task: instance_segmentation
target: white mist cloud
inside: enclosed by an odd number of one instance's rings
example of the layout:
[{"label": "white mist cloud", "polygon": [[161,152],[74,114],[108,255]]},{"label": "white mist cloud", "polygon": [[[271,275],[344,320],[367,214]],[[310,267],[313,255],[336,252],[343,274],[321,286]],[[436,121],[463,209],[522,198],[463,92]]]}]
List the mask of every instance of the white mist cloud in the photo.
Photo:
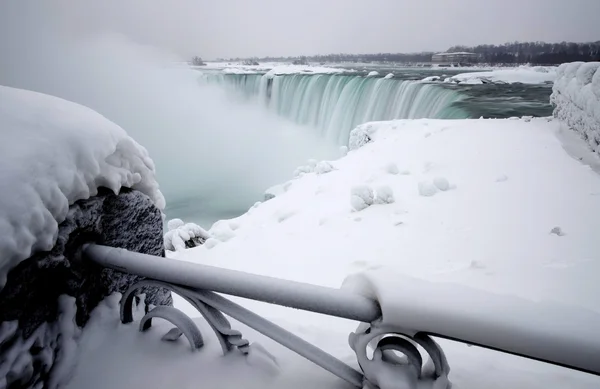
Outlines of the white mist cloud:
[{"label": "white mist cloud", "polygon": [[150,152],[157,166],[159,182],[170,206],[186,208],[175,212],[172,216],[186,216],[185,213],[196,212],[200,217],[240,213],[255,201],[261,199],[263,191],[271,185],[290,178],[295,167],[312,157],[333,156],[334,148],[311,134],[310,129],[295,127],[258,107],[230,101],[222,91],[198,84],[198,73],[185,67],[174,66],[175,57],[153,47],[137,44],[120,34],[71,36],[42,17],[37,25],[17,23],[0,27],[0,84],[38,91],[61,97],[91,107],[121,126]]}]

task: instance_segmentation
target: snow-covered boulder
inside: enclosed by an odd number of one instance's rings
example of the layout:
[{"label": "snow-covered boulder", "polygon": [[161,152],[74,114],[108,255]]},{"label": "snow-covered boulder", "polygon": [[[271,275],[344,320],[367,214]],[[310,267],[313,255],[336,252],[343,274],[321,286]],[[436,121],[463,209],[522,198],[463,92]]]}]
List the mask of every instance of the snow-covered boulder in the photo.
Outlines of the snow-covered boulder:
[{"label": "snow-covered boulder", "polygon": [[379,72],[375,71],[372,71],[368,73],[367,76],[368,77],[374,77],[379,76]]},{"label": "snow-covered boulder", "polygon": [[166,204],[155,179],[154,165],[146,150],[129,137],[123,129],[90,109],[58,98],[38,93],[0,86],[0,180],[1,186],[0,211],[0,289],[5,285],[8,271],[36,252],[51,250],[56,241],[59,223],[65,221],[70,206],[77,201],[97,195],[99,187],[107,188],[117,194],[122,187],[134,189],[146,194],[161,211]]},{"label": "snow-covered boulder", "polygon": [[205,241],[211,237],[209,233],[197,224],[191,223],[185,223],[180,219],[172,219],[167,223],[168,229],[164,236],[164,245],[166,250],[175,251],[183,250],[187,248],[191,248],[196,247],[205,243]]},{"label": "snow-covered boulder", "polygon": [[374,194],[373,190],[370,186],[366,185],[358,185],[351,188],[351,197],[350,201],[352,209],[355,211],[360,211],[367,208],[373,204],[374,200]]},{"label": "snow-covered boulder", "polygon": [[394,193],[392,188],[388,185],[382,185],[376,188],[374,202],[376,204],[391,204],[395,202]]},{"label": "snow-covered boulder", "polygon": [[550,99],[555,108],[554,116],[565,123],[568,127],[580,133],[583,138],[596,153],[600,154],[600,62],[575,62],[561,65],[557,71],[557,78],[553,87],[553,92]]},{"label": "snow-covered boulder", "polygon": [[[57,98],[37,93],[0,86],[0,387],[15,388],[55,388],[64,384],[76,355],[76,341],[92,310],[103,298],[115,292],[124,292],[127,287],[141,278],[96,266],[80,258],[79,252],[83,243],[94,242],[159,256],[164,255],[162,236],[162,210],[165,204],[154,177],[154,166],[146,151],[125,133],[123,129],[88,108]],[[148,290],[146,302],[153,304],[171,304],[171,298],[167,291]]]}]

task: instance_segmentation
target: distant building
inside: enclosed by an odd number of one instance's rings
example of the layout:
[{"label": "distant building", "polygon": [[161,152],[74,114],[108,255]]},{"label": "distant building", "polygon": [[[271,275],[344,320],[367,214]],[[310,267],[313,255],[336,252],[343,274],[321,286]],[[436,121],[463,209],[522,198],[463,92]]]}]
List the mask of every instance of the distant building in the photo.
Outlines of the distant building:
[{"label": "distant building", "polygon": [[453,52],[451,53],[440,53],[432,55],[432,63],[441,65],[464,64],[469,64],[477,62],[479,56],[475,53],[465,52]]}]

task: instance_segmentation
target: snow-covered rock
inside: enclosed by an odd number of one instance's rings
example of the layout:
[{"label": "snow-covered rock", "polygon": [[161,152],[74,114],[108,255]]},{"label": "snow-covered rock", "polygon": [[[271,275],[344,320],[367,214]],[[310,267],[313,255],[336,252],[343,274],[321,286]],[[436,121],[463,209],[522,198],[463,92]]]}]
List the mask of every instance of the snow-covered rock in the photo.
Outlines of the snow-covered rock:
[{"label": "snow-covered rock", "polygon": [[168,222],[168,230],[164,236],[164,245],[166,250],[175,251],[196,247],[203,244],[208,239],[211,237],[209,233],[197,224],[191,223],[185,223],[180,219],[173,219]]},{"label": "snow-covered rock", "polygon": [[400,172],[400,171],[398,167],[395,163],[391,162],[385,166],[385,171],[390,174],[395,175],[399,174]]},{"label": "snow-covered rock", "polygon": [[379,72],[375,71],[370,71],[367,75],[367,77],[372,77],[379,76]]},{"label": "snow-covered rock", "polygon": [[351,188],[351,196],[350,200],[353,211],[360,211],[367,208],[373,204],[374,200],[374,194],[373,190],[370,186],[366,185],[358,185]]},{"label": "snow-covered rock", "polygon": [[418,183],[418,191],[420,195],[426,197],[430,197],[434,195],[438,192],[438,189],[434,183],[428,180],[426,180]]},{"label": "snow-covered rock", "polygon": [[374,202],[376,204],[391,204],[395,202],[394,193],[392,188],[388,185],[381,185],[376,188]]},{"label": "snow-covered rock", "polygon": [[561,65],[557,71],[557,78],[554,84],[550,102],[554,105],[554,116],[565,123],[568,127],[578,132],[588,144],[596,153],[600,154],[600,62],[576,62]]},{"label": "snow-covered rock", "polygon": [[146,150],[129,137],[123,129],[88,108],[54,97],[33,92],[0,86],[0,181],[2,185],[0,203],[0,291],[5,284],[8,271],[36,252],[52,250],[58,235],[58,225],[66,219],[70,205],[79,200],[90,198],[98,193],[99,188],[104,187],[118,194],[122,187],[132,188],[146,194],[159,209],[164,209],[165,202],[156,182],[153,163]]},{"label": "snow-covered rock", "polygon": [[332,163],[328,161],[320,161],[315,167],[315,173],[318,174],[325,174],[331,172],[335,169]]},{"label": "snow-covered rock", "polygon": [[433,183],[437,188],[438,189],[442,191],[446,191],[450,189],[450,184],[448,180],[444,177],[436,177],[433,179]]},{"label": "snow-covered rock", "polygon": [[[0,293],[0,381],[9,387],[30,388],[46,387],[51,388],[64,385],[68,380],[77,356],[75,343],[79,329],[87,324],[91,312],[102,299],[115,292],[122,293],[131,285],[142,278],[109,269],[101,269],[87,261],[80,261],[78,253],[81,244],[91,241],[97,241],[103,244],[158,256],[163,256],[162,215],[147,196],[137,191],[124,190],[117,196],[107,190],[102,190],[100,194],[72,205],[65,219],[59,226],[55,245],[50,251],[37,253],[22,262],[10,272],[4,288]],[[145,290],[147,303],[157,305],[172,304],[171,296],[166,290]]]},{"label": "snow-covered rock", "polygon": [[390,79],[394,77],[394,74],[393,73],[389,73],[383,78],[386,79]]}]

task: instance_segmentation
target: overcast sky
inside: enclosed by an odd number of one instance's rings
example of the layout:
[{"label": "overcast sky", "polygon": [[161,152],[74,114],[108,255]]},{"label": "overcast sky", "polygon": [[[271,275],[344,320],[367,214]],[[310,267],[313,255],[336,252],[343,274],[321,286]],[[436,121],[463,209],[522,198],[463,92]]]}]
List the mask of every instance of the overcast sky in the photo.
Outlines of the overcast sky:
[{"label": "overcast sky", "polygon": [[455,44],[503,43],[509,41],[583,41],[600,40],[600,0],[313,0],[26,0],[0,0],[0,23],[4,17],[26,23],[24,15],[17,14],[25,9],[24,3],[44,4],[43,17],[75,36],[85,36],[86,33],[109,30],[123,33],[137,41],[163,47],[185,57],[196,55],[209,59],[219,57],[318,54],[343,52],[354,53],[433,51],[444,50]]}]

